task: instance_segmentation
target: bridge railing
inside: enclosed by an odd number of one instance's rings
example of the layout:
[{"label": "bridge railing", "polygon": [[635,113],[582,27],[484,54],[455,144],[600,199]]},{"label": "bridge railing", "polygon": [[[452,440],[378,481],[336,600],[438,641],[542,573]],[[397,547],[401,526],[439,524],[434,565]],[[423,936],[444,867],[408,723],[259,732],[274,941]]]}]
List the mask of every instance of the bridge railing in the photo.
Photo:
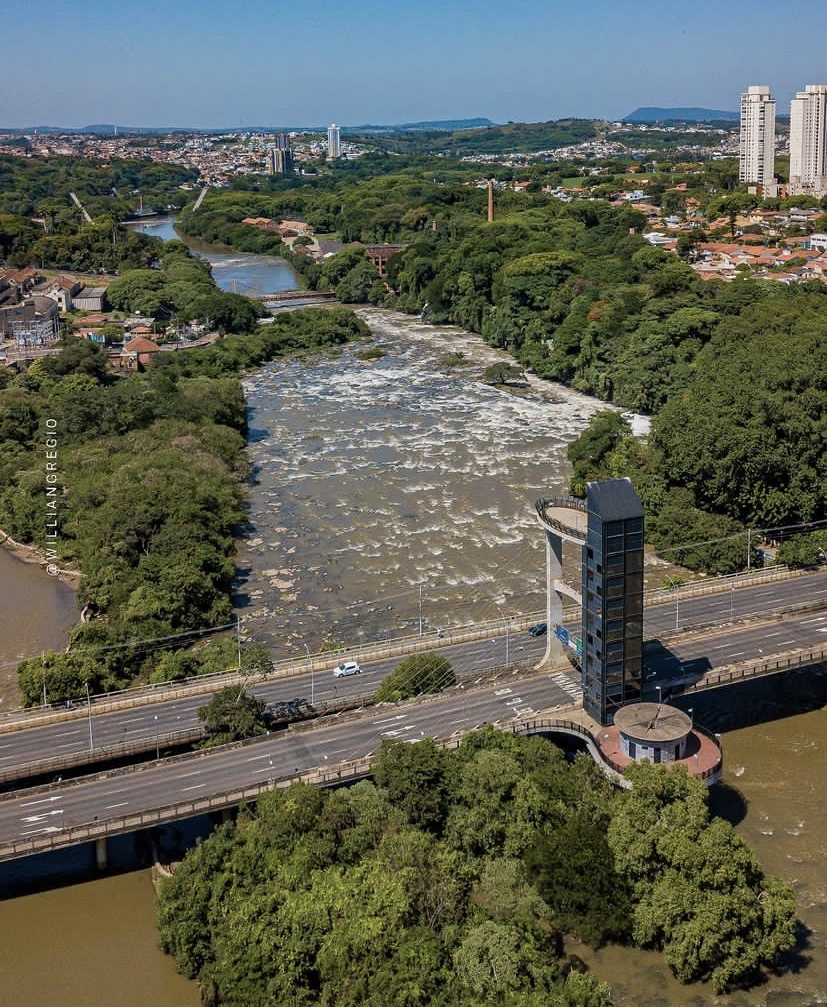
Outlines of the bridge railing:
[{"label": "bridge railing", "polygon": [[791,651],[769,657],[757,662],[753,660],[707,672],[698,682],[679,687],[674,691],[674,695],[681,695],[703,691],[725,686],[737,681],[751,679],[827,662],[827,646],[820,646]]},{"label": "bridge railing", "polygon": [[[93,713],[113,712],[131,707],[209,694],[225,686],[259,682],[328,671],[341,660],[354,659],[364,662],[393,658],[441,647],[477,641],[489,636],[502,636],[506,632],[501,618],[447,630],[437,637],[432,633],[421,636],[411,635],[377,643],[367,643],[313,655],[279,660],[271,669],[248,672],[231,670],[185,680],[133,687],[92,697]],[[680,587],[681,601],[733,589],[805,576],[813,571],[776,567],[768,569],[688,583]],[[86,709],[79,704],[72,711],[61,707],[12,711],[0,720],[0,733],[27,729],[35,723],[45,724],[83,717]],[[509,632],[520,632],[546,617],[545,611],[514,617],[509,626]],[[656,589],[645,593],[644,607],[674,602],[674,591]],[[579,606],[568,606],[563,612],[563,621],[567,623],[577,619],[580,610]]]}]

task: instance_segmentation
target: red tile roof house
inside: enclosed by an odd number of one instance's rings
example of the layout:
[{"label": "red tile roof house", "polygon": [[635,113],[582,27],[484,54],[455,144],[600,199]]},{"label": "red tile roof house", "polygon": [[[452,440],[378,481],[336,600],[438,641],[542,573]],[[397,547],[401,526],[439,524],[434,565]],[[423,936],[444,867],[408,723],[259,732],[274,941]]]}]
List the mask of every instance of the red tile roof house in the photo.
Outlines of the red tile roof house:
[{"label": "red tile roof house", "polygon": [[154,353],[160,352],[160,348],[156,342],[139,335],[125,343],[120,355],[120,366],[126,369],[136,370],[148,366]]}]

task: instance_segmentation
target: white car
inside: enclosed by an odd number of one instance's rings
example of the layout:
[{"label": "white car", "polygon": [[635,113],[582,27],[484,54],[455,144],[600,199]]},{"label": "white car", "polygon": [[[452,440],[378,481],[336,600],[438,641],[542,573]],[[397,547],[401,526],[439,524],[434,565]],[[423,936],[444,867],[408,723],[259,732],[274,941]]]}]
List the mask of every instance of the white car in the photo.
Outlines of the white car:
[{"label": "white car", "polygon": [[338,678],[345,677],[361,673],[361,668],[357,662],[353,661],[348,661],[339,664],[333,671],[334,677]]}]

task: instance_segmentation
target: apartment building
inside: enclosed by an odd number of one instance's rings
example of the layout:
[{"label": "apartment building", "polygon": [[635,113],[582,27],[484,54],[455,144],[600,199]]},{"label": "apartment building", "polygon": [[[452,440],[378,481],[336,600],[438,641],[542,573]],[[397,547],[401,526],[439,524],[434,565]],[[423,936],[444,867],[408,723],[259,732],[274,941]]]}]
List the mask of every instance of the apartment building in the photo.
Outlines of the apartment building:
[{"label": "apartment building", "polygon": [[340,128],[337,124],[332,124],[328,127],[327,134],[327,139],[328,143],[327,156],[327,160],[335,160],[341,155],[341,145]]},{"label": "apartment building", "polygon": [[790,125],[790,178],[788,190],[790,195],[808,194],[819,198],[827,195],[827,84],[811,84],[802,92],[798,92],[791,102]]},{"label": "apartment building", "polygon": [[771,96],[768,85],[749,86],[741,96],[740,117],[739,180],[753,187],[763,195],[772,196],[777,194],[774,172],[776,102]]}]

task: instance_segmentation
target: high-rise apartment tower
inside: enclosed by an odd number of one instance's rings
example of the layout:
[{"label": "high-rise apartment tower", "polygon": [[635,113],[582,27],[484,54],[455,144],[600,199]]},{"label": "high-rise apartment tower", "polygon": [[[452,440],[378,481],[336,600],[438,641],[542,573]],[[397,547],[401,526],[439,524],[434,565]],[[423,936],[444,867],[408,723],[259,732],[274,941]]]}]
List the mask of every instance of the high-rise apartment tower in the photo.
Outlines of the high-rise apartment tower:
[{"label": "high-rise apartment tower", "polygon": [[827,194],[827,84],[806,85],[805,91],[797,93],[791,103],[790,126],[790,171],[789,190],[790,195],[807,194],[820,198]]},{"label": "high-rise apartment tower", "polygon": [[327,154],[327,160],[334,160],[339,157],[341,152],[340,137],[340,128],[337,124],[332,124],[328,127],[327,134],[328,149]]},{"label": "high-rise apartment tower", "polygon": [[776,101],[771,97],[768,85],[751,86],[741,95],[740,122],[739,181],[760,188],[765,195],[775,195],[774,161]]}]

